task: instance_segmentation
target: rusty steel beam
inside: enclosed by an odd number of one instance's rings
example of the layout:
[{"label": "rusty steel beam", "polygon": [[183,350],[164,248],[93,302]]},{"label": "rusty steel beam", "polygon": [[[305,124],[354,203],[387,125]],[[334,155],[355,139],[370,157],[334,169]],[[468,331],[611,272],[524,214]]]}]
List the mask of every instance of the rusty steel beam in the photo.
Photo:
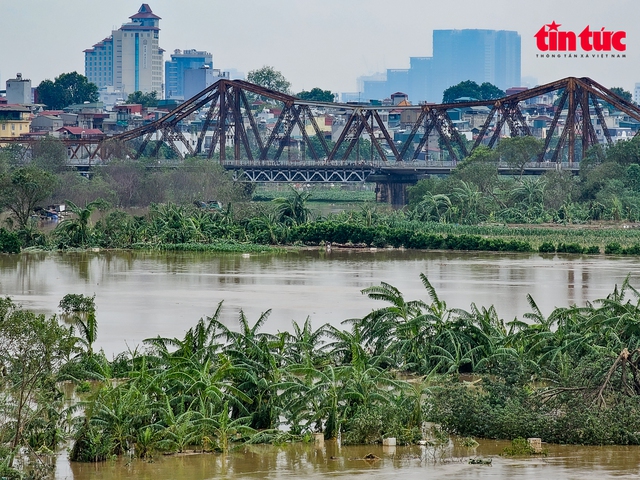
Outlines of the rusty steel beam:
[{"label": "rusty steel beam", "polygon": [[549,148],[551,139],[556,128],[560,117],[565,105],[568,94],[568,90],[564,90],[562,94],[558,103],[556,111],[553,118],[546,135],[545,140],[544,146],[539,158],[539,162],[543,162],[545,155]]},{"label": "rusty steel beam", "polygon": [[258,147],[258,151],[261,153],[264,147],[255,119],[251,111],[250,106],[243,89],[239,89],[241,102],[244,106],[246,114],[249,120],[250,126]]},{"label": "rusty steel beam", "polygon": [[[361,111],[360,110],[356,112],[358,113],[354,113],[354,117],[356,117],[357,125],[354,130],[353,136],[351,139],[343,156],[343,160],[347,160],[351,154],[355,146],[358,145],[358,153],[359,151],[359,143],[360,137],[364,128],[364,126],[360,120]],[[335,147],[340,147],[337,143]],[[356,159],[359,160],[359,158]]]},{"label": "rusty steel beam", "polygon": [[284,130],[282,138],[280,138],[279,143],[278,149],[275,156],[275,160],[279,160],[283,150],[285,146],[290,146],[290,137],[293,129],[293,125],[291,120],[292,116],[291,110],[294,108],[292,104],[286,109],[287,111],[286,115],[284,118]]},{"label": "rusty steel beam", "polygon": [[300,112],[304,113],[303,105],[298,107],[299,108],[292,107],[293,120],[300,130],[303,138],[304,143],[309,149],[314,160],[320,160],[314,148],[306,131],[306,126],[304,122],[300,118]]},{"label": "rusty steel beam", "polygon": [[566,89],[569,90],[568,101],[569,99],[569,106],[567,118],[564,129],[568,129],[568,135],[569,139],[568,146],[568,162],[573,163],[575,159],[575,135],[576,123],[575,119],[576,113],[576,99],[577,87],[574,80],[570,79]]},{"label": "rusty steel beam", "polygon": [[423,122],[425,122],[425,131],[426,129],[426,123],[430,113],[429,107],[424,107],[421,112],[413,126],[410,134],[404,144],[402,149],[397,157],[398,161],[404,161],[404,158],[413,141],[413,139],[417,133]]},{"label": "rusty steel beam", "polygon": [[334,160],[335,155],[347,136],[349,130],[350,130],[356,115],[355,110],[349,117],[342,130],[338,139],[334,145],[330,153],[329,152],[328,160],[330,161]]},{"label": "rusty steel beam", "polygon": [[[163,141],[175,151],[192,155],[201,153],[206,135],[213,124],[213,143],[206,154],[210,159],[218,148],[221,162],[226,159],[227,138],[233,143],[233,159],[253,158],[248,132],[249,124],[258,148],[260,161],[270,157],[274,141],[280,140],[274,159],[279,160],[285,145],[290,144],[292,130],[295,124],[301,129],[302,146],[309,148],[310,155],[315,159],[336,160],[340,150],[342,161],[347,159],[363,135],[368,135],[372,146],[385,161],[387,157],[381,142],[383,137],[397,162],[404,161],[416,135],[421,129],[424,133],[414,154],[415,159],[435,129],[452,158],[458,161],[458,155],[466,156],[485,141],[490,128],[495,129],[488,143],[489,147],[494,147],[507,124],[511,136],[525,136],[532,134],[520,107],[520,102],[563,89],[561,100],[552,120],[540,159],[544,159],[549,152],[550,142],[558,127],[560,115],[568,108],[567,119],[558,146],[554,149],[553,158],[557,160],[560,152],[566,145],[570,161],[576,160],[576,141],[582,141],[582,157],[590,146],[596,144],[597,140],[589,112],[589,101],[593,104],[607,142],[612,142],[598,101],[606,102],[640,122],[640,108],[614,94],[592,79],[570,77],[537,87],[500,99],[412,107],[359,105],[304,101],[292,96],[243,81],[222,79],[155,121],[98,143],[80,147],[72,139],[65,142],[74,158],[87,154],[92,158],[113,155],[114,149],[106,147],[104,142],[112,140],[125,142],[140,137],[142,141],[137,156],[141,156],[156,133],[159,138],[154,149],[157,154]],[[448,113],[453,108],[479,107],[489,107],[490,111],[469,151]],[[383,125],[379,111],[395,109],[403,110],[421,108],[418,117],[411,127],[411,133],[402,146],[395,146],[391,132]],[[284,105],[273,129],[266,138],[262,136],[247,97],[248,93]],[[346,123],[336,143],[330,148],[318,126],[312,107],[324,109],[335,115],[346,114]],[[181,123],[191,115],[206,108],[206,116],[197,137],[195,149],[182,131]],[[308,118],[324,151],[318,152],[306,130]],[[27,142],[13,139],[5,143]],[[180,142],[184,148],[177,148]]]},{"label": "rusty steel beam", "polygon": [[380,159],[386,161],[386,156],[374,133],[372,126],[368,122],[373,119],[373,115],[371,111],[369,111],[364,115],[360,111],[360,121],[364,123],[364,126],[371,139],[371,145],[372,143],[371,152],[373,155],[373,147],[375,147],[380,157]]},{"label": "rusty steel beam", "polygon": [[219,97],[219,92],[216,91],[212,97],[208,111],[202,128],[198,137],[197,144],[195,149],[195,153],[198,154],[201,152],[203,142],[206,135],[217,110],[217,105]]},{"label": "rusty steel beam", "polygon": [[427,155],[428,153],[428,144],[429,136],[431,132],[435,125],[434,121],[429,121],[431,118],[431,114],[425,124],[425,130],[422,137],[419,142],[414,152],[412,159],[415,160],[418,158],[420,152],[426,143],[427,146]]},{"label": "rusty steel beam", "polygon": [[289,106],[285,104],[281,112],[275,125],[268,138],[263,151],[260,157],[261,160],[266,160],[269,151],[272,145],[275,140],[285,118],[289,108]]},{"label": "rusty steel beam", "polygon": [[592,103],[601,126],[606,140],[608,145],[611,146],[613,143],[610,132],[606,124],[602,110],[597,100],[597,97],[593,93],[589,92],[590,94]]},{"label": "rusty steel beam", "polygon": [[[384,126],[384,124],[377,110],[373,110],[373,114],[377,124],[386,140],[389,147],[392,151],[396,160],[397,161],[401,161],[401,157],[388,131]],[[416,122],[417,125],[420,122]]]},{"label": "rusty steel beam", "polygon": [[302,108],[306,111],[308,116],[315,131],[316,137],[318,137],[323,149],[323,154],[328,157],[329,153],[329,147],[324,136],[324,134],[320,129],[308,105],[303,105]]}]

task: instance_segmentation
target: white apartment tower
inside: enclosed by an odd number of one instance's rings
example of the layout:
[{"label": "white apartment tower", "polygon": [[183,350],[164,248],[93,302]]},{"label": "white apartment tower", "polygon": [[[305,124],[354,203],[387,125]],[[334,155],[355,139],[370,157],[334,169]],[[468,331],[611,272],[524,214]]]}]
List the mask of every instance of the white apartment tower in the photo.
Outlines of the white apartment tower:
[{"label": "white apartment tower", "polygon": [[160,17],[154,14],[148,4],[142,4],[138,12],[130,17],[131,21],[123,25],[117,30],[112,31],[112,35],[95,44],[91,49],[85,50],[85,74],[89,80],[100,87],[112,86],[116,89],[128,94],[138,91],[145,93],[156,91],[161,99],[163,91],[163,51],[159,46],[159,23]]}]

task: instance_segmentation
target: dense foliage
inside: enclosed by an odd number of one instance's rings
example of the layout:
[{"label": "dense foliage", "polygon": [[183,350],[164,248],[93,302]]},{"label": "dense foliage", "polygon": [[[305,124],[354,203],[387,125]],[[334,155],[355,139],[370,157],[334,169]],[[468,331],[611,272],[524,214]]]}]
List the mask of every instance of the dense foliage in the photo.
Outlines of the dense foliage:
[{"label": "dense foliage", "polygon": [[155,90],[148,93],[144,93],[141,91],[136,91],[128,95],[127,99],[125,103],[130,104],[140,104],[144,107],[157,107],[159,100],[157,92]]},{"label": "dense foliage", "polygon": [[[542,146],[539,141],[531,137],[517,137],[510,139],[503,139],[495,150],[481,147],[459,164],[450,176],[441,179],[431,178],[420,181],[416,186],[409,188],[409,208],[422,218],[454,223],[471,224],[490,222],[531,224],[540,223],[583,224],[595,221],[640,221],[640,138],[616,143],[604,151],[599,146],[590,150],[586,159],[581,162],[579,176],[572,176],[570,172],[550,171],[539,177],[527,177],[522,175],[526,163],[534,161]],[[506,162],[513,170],[514,175],[510,177],[498,175],[498,161]]]},{"label": "dense foliage", "polygon": [[37,103],[45,104],[50,110],[59,110],[73,104],[81,104],[85,102],[97,102],[99,98],[97,85],[88,81],[86,77],[75,72],[61,74],[52,81],[47,79],[41,82],[36,89]]},{"label": "dense foliage", "polygon": [[313,87],[309,92],[304,90],[296,94],[297,97],[303,100],[309,101],[322,102],[326,102],[330,103],[334,102],[335,98],[333,93],[329,90],[323,90],[317,87]]},{"label": "dense foliage", "polygon": [[286,79],[282,73],[274,69],[274,67],[266,65],[258,69],[250,71],[247,76],[247,81],[265,88],[280,92],[287,94],[290,92],[291,83]]},{"label": "dense foliage", "polygon": [[[396,287],[385,283],[362,290],[370,299],[383,303],[365,316],[347,320],[348,330],[325,325],[314,330],[309,319],[302,323],[294,322],[288,332],[267,333],[268,310],[253,323],[240,311],[237,325],[230,327],[221,321],[222,304],[179,338],[152,337],[144,341],[145,346],[119,354],[111,361],[94,349],[98,330],[94,298],[71,294],[60,301],[64,320],[73,327],[63,327],[55,317],[36,316],[5,299],[0,302],[0,341],[1,395],[0,462],[10,474],[28,463],[28,457],[55,449],[66,437],[72,438],[71,460],[100,461],[129,452],[146,459],[158,452],[182,452],[187,449],[226,451],[243,442],[284,442],[308,440],[312,432],[323,432],[326,438],[341,437],[345,443],[370,443],[394,436],[402,445],[423,439],[423,421],[438,421],[449,433],[496,438],[540,437],[549,442],[589,444],[640,444],[640,369],[640,293],[626,281],[607,297],[581,307],[556,308],[549,316],[543,315],[533,299],[528,296],[531,312],[506,323],[493,307],[471,306],[469,310],[449,309],[424,275],[420,275],[428,298],[408,301]],[[63,404],[59,381],[65,379],[74,382],[83,400],[69,409]]]},{"label": "dense foliage", "polygon": [[485,82],[480,85],[471,80],[466,80],[450,87],[444,90],[442,103],[453,103],[460,98],[464,98],[476,100],[487,100],[501,98],[505,96],[505,92],[489,82]]},{"label": "dense foliage", "polygon": [[[26,165],[10,148],[0,150],[0,206],[10,213],[7,226],[18,238],[21,246],[47,248],[169,248],[219,251],[260,250],[256,245],[319,245],[327,243],[351,246],[500,251],[536,251],[550,253],[640,255],[640,243],[633,228],[600,228],[606,225],[640,221],[640,140],[620,141],[604,151],[595,148],[582,163],[579,177],[557,170],[535,178],[523,176],[524,167],[541,149],[540,141],[529,137],[502,139],[495,151],[480,147],[446,178],[429,178],[408,189],[409,206],[396,212],[370,203],[376,192],[301,187],[270,191],[262,187],[250,201],[255,186],[238,183],[215,162],[191,158],[176,166],[147,158],[137,161],[115,161],[96,170],[89,179],[60,167],[58,141],[46,138],[34,151],[36,158]],[[60,203],[69,205],[62,223],[52,232],[44,235],[34,220],[34,209]],[[322,216],[311,206],[315,202],[340,202],[361,203],[354,210]],[[513,168],[513,176],[498,175],[497,162],[505,162]],[[141,214],[129,214],[132,207],[145,207]],[[555,223],[555,228],[524,226]],[[597,228],[574,228],[596,222]]]}]

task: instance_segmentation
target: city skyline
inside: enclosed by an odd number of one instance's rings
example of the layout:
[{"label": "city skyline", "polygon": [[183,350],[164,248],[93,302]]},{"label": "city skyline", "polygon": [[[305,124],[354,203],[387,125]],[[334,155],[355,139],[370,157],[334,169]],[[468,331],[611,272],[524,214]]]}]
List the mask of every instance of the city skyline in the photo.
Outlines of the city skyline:
[{"label": "city skyline", "polygon": [[[540,0],[535,5],[503,0],[489,0],[480,5],[469,0],[459,0],[454,10],[423,0],[399,0],[392,5],[382,0],[327,0],[320,5],[292,0],[277,0],[267,3],[256,0],[240,0],[232,4],[217,2],[152,0],[149,5],[163,20],[161,47],[170,53],[175,49],[196,49],[211,52],[218,68],[235,68],[245,73],[269,64],[281,72],[292,84],[293,92],[319,87],[337,92],[356,91],[357,77],[397,68],[409,68],[409,58],[432,56],[432,31],[439,29],[482,29],[515,30],[522,36],[522,77],[534,77],[542,84],[567,76],[588,76],[607,86],[620,86],[631,91],[640,78],[640,36],[635,34],[633,13],[640,13],[640,6],[630,0],[612,0],[605,9],[593,0],[583,1],[578,9],[564,1]],[[20,72],[36,86],[43,80],[70,71],[84,72],[84,49],[100,40],[102,34],[119,28],[125,20],[140,7],[140,0],[113,0],[108,3],[82,0],[25,1],[4,6],[0,20],[0,42],[7,46],[19,35],[16,48],[4,48],[0,60],[0,85]],[[555,21],[564,29],[580,32],[587,24],[594,30],[627,31],[625,58],[536,58],[535,34],[545,25]]]}]

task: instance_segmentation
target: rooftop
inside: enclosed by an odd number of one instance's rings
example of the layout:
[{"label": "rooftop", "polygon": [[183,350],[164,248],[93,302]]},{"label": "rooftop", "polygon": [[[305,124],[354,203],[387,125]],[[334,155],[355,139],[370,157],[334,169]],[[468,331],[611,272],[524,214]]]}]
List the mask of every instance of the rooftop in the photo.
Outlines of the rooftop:
[{"label": "rooftop", "polygon": [[154,14],[153,13],[149,5],[145,3],[141,5],[141,6],[137,13],[134,15],[129,17],[129,18],[134,19],[151,18],[156,19],[160,19],[162,18]]}]

